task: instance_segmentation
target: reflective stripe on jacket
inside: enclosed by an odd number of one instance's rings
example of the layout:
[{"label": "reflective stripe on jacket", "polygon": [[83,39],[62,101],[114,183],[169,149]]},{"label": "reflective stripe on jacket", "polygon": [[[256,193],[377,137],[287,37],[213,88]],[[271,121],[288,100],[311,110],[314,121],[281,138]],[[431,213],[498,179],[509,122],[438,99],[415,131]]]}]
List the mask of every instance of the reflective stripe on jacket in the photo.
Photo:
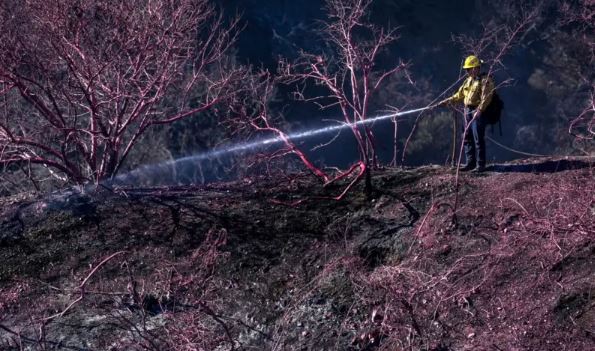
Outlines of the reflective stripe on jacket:
[{"label": "reflective stripe on jacket", "polygon": [[465,106],[476,107],[483,112],[491,101],[494,89],[494,83],[490,76],[482,75],[477,78],[469,77],[465,80],[463,84],[453,96],[445,100],[445,101],[454,103],[463,102]]}]

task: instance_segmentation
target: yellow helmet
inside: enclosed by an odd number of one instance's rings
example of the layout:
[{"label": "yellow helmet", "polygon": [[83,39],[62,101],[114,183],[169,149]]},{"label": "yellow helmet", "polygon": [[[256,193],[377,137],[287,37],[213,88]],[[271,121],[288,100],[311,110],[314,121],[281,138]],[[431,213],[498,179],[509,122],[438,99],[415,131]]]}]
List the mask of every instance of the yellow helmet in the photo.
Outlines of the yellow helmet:
[{"label": "yellow helmet", "polygon": [[479,67],[481,63],[481,61],[478,57],[474,55],[470,55],[465,59],[463,68],[466,69],[474,68],[475,67]]}]

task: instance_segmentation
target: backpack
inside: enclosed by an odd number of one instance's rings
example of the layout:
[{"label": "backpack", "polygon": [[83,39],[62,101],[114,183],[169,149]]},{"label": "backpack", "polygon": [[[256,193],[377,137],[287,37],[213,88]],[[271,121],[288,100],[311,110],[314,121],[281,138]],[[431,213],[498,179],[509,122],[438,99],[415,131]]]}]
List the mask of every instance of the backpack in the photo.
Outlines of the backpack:
[{"label": "backpack", "polygon": [[496,90],[494,90],[491,101],[482,113],[482,118],[485,120],[486,124],[492,125],[492,135],[494,128],[493,130],[495,124],[498,123],[500,136],[502,136],[502,132],[501,119],[502,111],[504,108],[504,103],[498,94]]},{"label": "backpack", "polygon": [[494,91],[492,97],[491,101],[482,113],[482,117],[485,119],[486,123],[492,125],[500,122],[501,118],[502,111],[504,107],[504,103],[499,96],[496,91]]}]

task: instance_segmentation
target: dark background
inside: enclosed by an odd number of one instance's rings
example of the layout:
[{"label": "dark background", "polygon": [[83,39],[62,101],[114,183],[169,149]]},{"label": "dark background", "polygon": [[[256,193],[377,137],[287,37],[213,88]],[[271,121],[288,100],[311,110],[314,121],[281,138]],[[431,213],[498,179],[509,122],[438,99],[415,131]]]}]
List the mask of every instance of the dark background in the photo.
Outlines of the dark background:
[{"label": "dark background", "polygon": [[[383,90],[375,106],[380,113],[388,105],[410,109],[424,106],[459,78],[462,59],[468,54],[451,39],[454,34],[481,35],[482,25],[489,23],[504,24],[513,20],[504,10],[510,1],[480,1],[476,0],[454,1],[420,0],[416,1],[376,0],[371,7],[370,18],[372,22],[387,27],[399,27],[399,40],[392,44],[380,61],[380,66],[388,66],[402,60],[410,63],[416,86],[390,85]],[[558,25],[553,1],[550,7],[544,6],[543,14],[523,38],[503,59],[504,66],[495,73],[497,83],[512,77],[513,84],[498,90],[506,104],[502,123],[503,135],[488,130],[488,135],[508,147],[529,153],[552,155],[576,153],[572,145],[572,137],[566,133],[568,118],[579,111],[580,104],[565,101],[572,95],[580,102],[579,82],[577,76],[564,80],[557,76],[559,67],[566,64],[561,61],[556,62],[556,51],[570,42],[572,30]],[[228,16],[239,13],[245,26],[236,47],[237,60],[274,71],[279,57],[294,59],[301,48],[314,54],[324,49],[320,36],[321,21],[327,20],[323,1],[307,0],[298,1],[276,0],[218,0],[219,5]],[[452,136],[451,111],[439,109],[423,118],[436,121],[424,121],[412,140],[412,150],[407,156],[405,164],[447,163]],[[277,97],[292,131],[323,126],[322,118],[338,118],[332,111],[320,111],[314,106],[291,101],[287,90],[281,88]],[[312,155],[330,165],[344,166],[356,157],[354,140],[344,131],[344,136],[328,147]],[[375,125],[381,159],[386,162],[392,157],[392,125],[389,120]],[[488,142],[488,159],[493,162],[528,157],[523,154],[512,152]],[[400,150],[403,141],[410,131],[411,124],[406,121],[399,128]],[[330,138],[330,136],[301,141],[301,146],[307,149]],[[565,66],[570,71],[567,75],[573,76],[572,67]],[[533,5],[525,2],[527,9]]]}]

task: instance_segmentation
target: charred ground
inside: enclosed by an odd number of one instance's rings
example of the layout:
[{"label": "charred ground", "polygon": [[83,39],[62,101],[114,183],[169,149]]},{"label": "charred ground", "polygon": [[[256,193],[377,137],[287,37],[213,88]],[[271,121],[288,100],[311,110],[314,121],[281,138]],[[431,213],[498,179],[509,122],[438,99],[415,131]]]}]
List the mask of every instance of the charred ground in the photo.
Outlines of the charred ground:
[{"label": "charred ground", "polygon": [[[577,161],[532,160],[523,164],[503,164],[482,175],[460,175],[460,203],[453,217],[454,171],[436,166],[402,170],[388,169],[373,173],[375,192],[371,199],[356,191],[340,202],[324,199],[342,189],[324,188],[309,175],[272,179],[254,179],[200,187],[100,190],[84,193],[69,191],[52,195],[23,194],[0,198],[0,348],[99,350],[398,350],[588,350],[595,344],[595,189],[592,163]],[[288,204],[306,199],[296,207]]]}]

